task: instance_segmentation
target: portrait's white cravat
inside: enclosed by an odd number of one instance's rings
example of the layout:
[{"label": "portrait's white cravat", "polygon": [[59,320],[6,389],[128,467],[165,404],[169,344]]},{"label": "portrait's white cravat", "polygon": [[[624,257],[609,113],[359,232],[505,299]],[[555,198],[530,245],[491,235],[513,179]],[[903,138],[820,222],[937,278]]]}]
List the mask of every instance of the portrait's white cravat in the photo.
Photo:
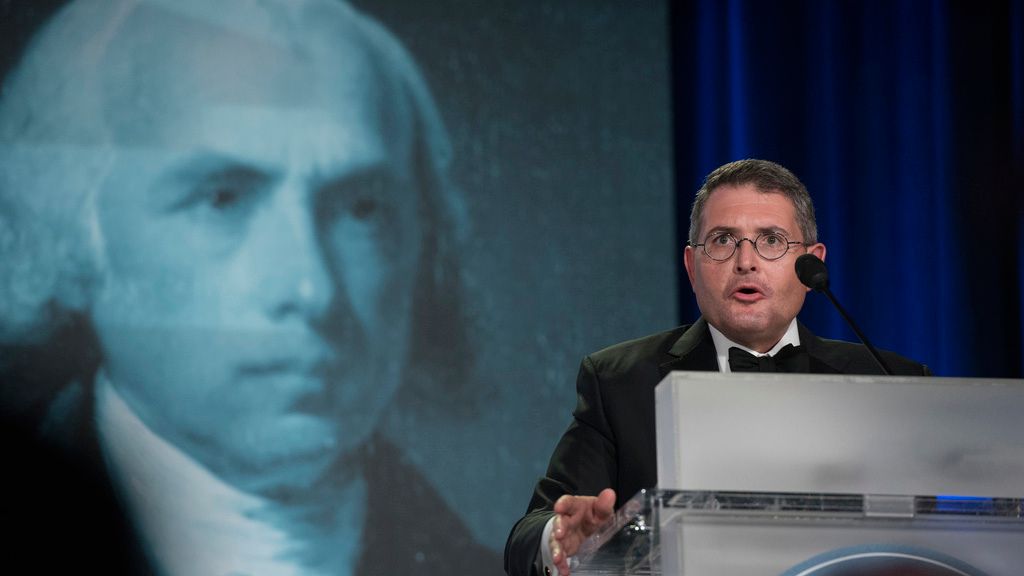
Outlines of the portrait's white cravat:
[{"label": "portrait's white cravat", "polygon": [[162,574],[175,575],[239,576],[244,575],[294,576],[312,573],[295,561],[295,546],[285,533],[260,520],[269,505],[264,499],[240,491],[223,482],[194,460],[156,434],[144,424],[101,372],[96,381],[96,415],[99,438],[107,468],[149,556]]}]

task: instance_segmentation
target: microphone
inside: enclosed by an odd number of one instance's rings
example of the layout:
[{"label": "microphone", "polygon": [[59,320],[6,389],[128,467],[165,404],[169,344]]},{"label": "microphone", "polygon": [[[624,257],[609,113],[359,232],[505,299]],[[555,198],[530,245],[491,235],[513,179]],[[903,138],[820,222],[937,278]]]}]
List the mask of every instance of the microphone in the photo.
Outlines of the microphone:
[{"label": "microphone", "polygon": [[893,375],[892,371],[876,349],[868,340],[845,310],[839,303],[829,288],[828,271],[823,261],[812,254],[807,253],[798,257],[795,262],[795,271],[800,281],[806,286],[814,290],[825,294],[865,346],[885,375]]},{"label": "microphone", "polygon": [[795,262],[795,269],[798,277],[804,285],[816,291],[828,290],[829,281],[828,272],[824,262],[812,254],[807,253],[798,257]]}]

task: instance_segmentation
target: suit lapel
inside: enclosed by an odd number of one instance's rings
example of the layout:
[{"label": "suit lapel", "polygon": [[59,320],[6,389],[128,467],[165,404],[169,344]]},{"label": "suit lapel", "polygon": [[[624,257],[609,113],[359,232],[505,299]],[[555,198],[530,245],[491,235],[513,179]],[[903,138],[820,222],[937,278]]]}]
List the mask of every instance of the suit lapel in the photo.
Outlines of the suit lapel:
[{"label": "suit lapel", "polygon": [[801,344],[807,351],[809,358],[809,373],[816,374],[842,373],[846,362],[842,362],[828,353],[828,348],[820,338],[815,335],[804,325],[798,321],[798,330]]},{"label": "suit lapel", "polygon": [[678,370],[689,371],[717,371],[719,367],[714,346],[707,323],[700,318],[687,329],[666,353],[666,360],[658,366],[662,377],[666,376],[669,372]]}]

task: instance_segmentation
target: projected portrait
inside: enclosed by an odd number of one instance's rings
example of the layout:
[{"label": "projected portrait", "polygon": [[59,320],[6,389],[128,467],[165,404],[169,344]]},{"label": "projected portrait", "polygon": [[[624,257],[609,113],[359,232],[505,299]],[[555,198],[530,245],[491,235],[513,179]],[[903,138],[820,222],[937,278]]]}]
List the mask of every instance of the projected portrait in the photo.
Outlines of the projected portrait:
[{"label": "projected portrait", "polygon": [[141,559],[152,571],[169,574],[386,574],[462,572],[500,565],[469,533],[398,450],[376,432],[383,410],[398,395],[451,395],[462,382],[469,356],[460,309],[458,254],[464,207],[446,172],[450,154],[444,128],[416,65],[389,32],[345,3],[333,0],[262,2],[79,0],[60,10],[36,35],[5,80],[0,109],[0,336],[4,345],[5,407],[34,421],[39,435],[93,460],[127,518]]}]

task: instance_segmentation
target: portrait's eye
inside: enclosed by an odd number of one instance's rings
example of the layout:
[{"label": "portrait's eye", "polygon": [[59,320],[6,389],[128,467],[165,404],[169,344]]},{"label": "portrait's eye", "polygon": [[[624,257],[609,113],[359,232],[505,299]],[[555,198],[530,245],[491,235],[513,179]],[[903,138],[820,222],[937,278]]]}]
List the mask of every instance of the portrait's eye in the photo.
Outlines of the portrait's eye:
[{"label": "portrait's eye", "polygon": [[272,179],[266,174],[251,168],[233,165],[208,167],[201,165],[194,168],[187,166],[170,180],[171,184],[168,188],[177,199],[168,208],[168,212],[178,212],[202,219],[225,220],[233,220],[242,219],[266,193]]},{"label": "portrait's eye", "polygon": [[731,236],[728,234],[720,234],[713,237],[710,243],[722,246],[728,246],[731,242]]},{"label": "portrait's eye", "polygon": [[317,196],[317,216],[324,223],[348,221],[366,232],[376,233],[381,232],[391,224],[398,209],[398,195],[402,192],[388,171],[381,169],[373,169],[363,173],[347,174],[324,186]]},{"label": "portrait's eye", "polygon": [[379,210],[379,205],[377,200],[372,198],[360,198],[354,202],[350,209],[352,216],[359,220],[370,220]]},{"label": "portrait's eye", "polygon": [[242,194],[239,190],[228,187],[219,187],[208,195],[207,200],[210,206],[217,209],[226,209],[233,205],[237,204],[241,200]]},{"label": "portrait's eye", "polygon": [[267,190],[267,180],[260,178],[218,178],[199,183],[194,193],[195,199],[191,204],[190,211],[193,216],[212,223],[220,222],[226,225],[243,224]]},{"label": "portrait's eye", "polygon": [[762,240],[763,243],[768,246],[774,246],[780,244],[784,242],[781,237],[775,234],[767,234]]}]

